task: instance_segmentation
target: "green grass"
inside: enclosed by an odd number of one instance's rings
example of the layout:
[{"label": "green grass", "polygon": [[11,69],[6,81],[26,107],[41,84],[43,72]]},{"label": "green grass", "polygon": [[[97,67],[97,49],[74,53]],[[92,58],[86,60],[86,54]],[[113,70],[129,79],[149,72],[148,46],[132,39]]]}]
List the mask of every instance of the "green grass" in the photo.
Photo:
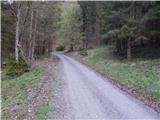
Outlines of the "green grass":
[{"label": "green grass", "polygon": [[160,59],[154,59],[150,60],[144,59],[139,59],[137,58],[132,60],[134,61],[130,62],[126,61],[128,60],[119,60],[114,57],[113,58],[112,52],[113,48],[111,47],[102,47],[104,48],[99,48],[93,49],[88,51],[89,56],[85,58],[85,61],[91,66],[97,70],[107,75],[111,78],[119,81],[123,84],[127,86],[134,87],[138,89],[140,93],[141,94],[146,97],[150,97],[156,100],[160,101]]},{"label": "green grass", "polygon": [[49,105],[49,102],[44,102],[46,103],[42,103],[44,104],[40,106],[36,111],[36,116],[37,116],[39,120],[47,120],[48,118],[48,113],[53,110],[52,109]]},{"label": "green grass", "polygon": [[52,95],[53,90],[57,87],[58,87],[58,85],[56,81],[53,81],[53,83],[50,83],[54,85],[54,89],[52,85],[51,89],[50,89],[48,94],[49,98],[49,101],[45,101],[42,105],[35,110],[35,113],[39,120],[48,120],[48,115],[50,112],[54,112],[55,108],[49,104],[51,103],[49,102],[53,102],[51,100],[53,96]]},{"label": "green grass", "polygon": [[[8,119],[10,109],[17,105],[20,106],[24,110],[29,102],[31,101],[36,94],[38,90],[38,86],[39,86],[41,80],[45,77],[46,73],[44,71],[40,70],[34,70],[34,71],[26,73],[25,73],[21,76],[17,78],[13,79],[3,79],[2,82],[2,89],[1,87],[2,95],[2,119]],[[32,91],[32,95],[28,95],[27,89],[28,90],[30,88]]]}]

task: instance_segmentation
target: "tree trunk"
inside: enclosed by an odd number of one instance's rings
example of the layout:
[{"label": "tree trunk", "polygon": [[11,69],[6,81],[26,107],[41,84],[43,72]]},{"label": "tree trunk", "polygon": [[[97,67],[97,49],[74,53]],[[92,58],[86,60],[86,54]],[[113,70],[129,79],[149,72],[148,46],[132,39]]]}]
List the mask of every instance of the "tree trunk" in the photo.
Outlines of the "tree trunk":
[{"label": "tree trunk", "polygon": [[19,36],[20,22],[20,4],[18,4],[17,10],[16,23],[16,35],[15,48],[15,55],[16,61],[18,64],[19,60]]},{"label": "tree trunk", "polygon": [[32,2],[31,9],[31,15],[30,28],[29,41],[28,40],[29,44],[28,55],[30,61],[32,58],[32,44],[33,40],[32,42],[33,29],[33,4]]},{"label": "tree trunk", "polygon": [[86,50],[88,48],[89,44],[88,43],[92,44],[90,43],[92,43],[91,39],[92,40],[91,36],[92,38],[92,31],[93,33],[92,29],[91,16],[91,8],[88,6],[86,6],[85,15],[86,15],[85,18],[86,19],[85,26],[86,42]]},{"label": "tree trunk", "polygon": [[95,27],[95,32],[97,43],[97,45],[101,46],[102,42],[101,35],[101,16],[102,8],[100,7],[102,7],[100,3],[98,1],[95,5],[96,12],[96,16]]},{"label": "tree trunk", "polygon": [[124,49],[123,44],[123,39],[120,40],[121,46],[121,51],[122,53]]},{"label": "tree trunk", "polygon": [[95,32],[97,43],[97,45],[101,46],[101,42],[100,29],[100,19],[98,15],[96,18],[95,28]]},{"label": "tree trunk", "polygon": [[71,42],[70,47],[70,51],[73,51],[73,44]]},{"label": "tree trunk", "polygon": [[34,21],[35,19],[34,25],[34,29],[33,38],[32,43],[33,41],[32,45],[31,58],[32,61],[34,58],[35,45],[36,35],[37,21],[37,14],[35,10],[35,16]]},{"label": "tree trunk", "polygon": [[116,46],[116,51],[118,54],[119,51],[118,40],[117,37],[115,42]]},{"label": "tree trunk", "polygon": [[129,37],[127,47],[127,58],[129,62],[131,59],[131,41]]}]

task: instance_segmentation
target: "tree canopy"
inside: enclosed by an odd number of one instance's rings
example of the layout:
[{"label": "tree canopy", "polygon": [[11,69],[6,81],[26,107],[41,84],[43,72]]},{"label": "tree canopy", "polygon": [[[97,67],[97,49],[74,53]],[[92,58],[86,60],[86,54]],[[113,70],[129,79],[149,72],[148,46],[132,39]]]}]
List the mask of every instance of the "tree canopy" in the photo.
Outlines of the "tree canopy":
[{"label": "tree canopy", "polygon": [[[142,47],[149,46],[154,48],[159,47],[160,43],[159,37],[160,31],[160,2],[152,2],[128,1],[124,2],[118,1],[119,2],[111,1],[89,1],[67,2],[17,2],[17,1],[10,4],[6,2],[1,2],[2,6],[2,57],[5,58],[9,55],[4,52],[14,54],[14,49],[18,49],[17,50],[16,54],[22,56],[29,61],[31,61],[36,58],[40,55],[49,52],[53,51],[54,44],[65,45],[67,49],[74,50],[86,49],[104,45],[109,44],[113,45],[117,54],[122,55],[126,55],[129,60],[132,56],[132,49],[138,46]],[[18,18],[18,8],[20,14]],[[20,31],[16,32],[17,28]],[[14,41],[16,37],[17,42]]]}]

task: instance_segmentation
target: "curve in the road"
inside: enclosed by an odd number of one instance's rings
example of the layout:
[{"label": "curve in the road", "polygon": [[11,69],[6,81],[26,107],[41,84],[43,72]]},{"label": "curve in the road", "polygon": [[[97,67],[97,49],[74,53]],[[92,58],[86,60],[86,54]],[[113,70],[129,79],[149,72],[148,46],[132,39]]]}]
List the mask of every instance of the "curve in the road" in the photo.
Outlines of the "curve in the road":
[{"label": "curve in the road", "polygon": [[74,116],[75,119],[126,119],[133,119],[156,120],[160,119],[160,115],[147,106],[146,107],[143,103],[122,91],[114,86],[97,73],[91,69],[82,64],[75,60],[67,56],[60,54],[56,56],[58,56],[62,62],[65,74],[65,78],[64,76],[66,84],[66,90],[67,94],[65,97],[70,100],[70,105],[72,109],[73,110],[70,110]]}]

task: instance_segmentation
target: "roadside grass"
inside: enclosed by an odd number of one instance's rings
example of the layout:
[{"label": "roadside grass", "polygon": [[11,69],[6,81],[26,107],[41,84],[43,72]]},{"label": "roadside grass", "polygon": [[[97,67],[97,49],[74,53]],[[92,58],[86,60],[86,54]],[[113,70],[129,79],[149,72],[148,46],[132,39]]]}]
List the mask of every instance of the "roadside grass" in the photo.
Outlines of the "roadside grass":
[{"label": "roadside grass", "polygon": [[[5,78],[7,79],[2,79],[2,86],[1,90],[2,96],[2,118],[0,119],[9,119],[9,113],[12,108],[16,106],[20,106],[22,113],[26,108],[28,103],[34,98],[37,93],[39,85],[41,80],[43,80],[46,74],[46,72],[41,70],[33,70],[33,71],[26,73],[17,78],[11,79]],[[31,90],[31,94],[29,94],[28,90]]]},{"label": "roadside grass", "polygon": [[48,118],[48,113],[53,110],[52,109],[49,105],[49,102],[48,101],[44,103],[35,111],[35,113],[39,120],[47,120]]},{"label": "roadside grass", "polygon": [[121,60],[117,59],[111,54],[113,50],[114,49],[110,46],[107,47],[97,48],[96,49],[88,50],[88,56],[83,59],[91,66],[97,70],[105,74],[111,78],[117,80],[123,84],[129,87],[133,87],[137,89],[139,93],[143,95],[145,97],[153,99],[157,101],[160,101],[160,58],[158,59],[150,59],[136,58],[129,62],[126,60]]},{"label": "roadside grass", "polygon": [[[49,101],[46,101],[40,106],[35,110],[35,113],[38,119],[41,120],[48,120],[48,116],[50,112],[54,112],[55,111],[55,107],[54,109],[52,105],[51,107],[50,101],[51,102],[53,101],[51,100],[53,95],[52,96],[53,92],[52,94],[54,88],[52,86],[51,89],[50,88],[48,95],[49,97]],[[55,83],[52,83],[50,84],[54,84]],[[57,87],[55,85],[53,86]]]}]

